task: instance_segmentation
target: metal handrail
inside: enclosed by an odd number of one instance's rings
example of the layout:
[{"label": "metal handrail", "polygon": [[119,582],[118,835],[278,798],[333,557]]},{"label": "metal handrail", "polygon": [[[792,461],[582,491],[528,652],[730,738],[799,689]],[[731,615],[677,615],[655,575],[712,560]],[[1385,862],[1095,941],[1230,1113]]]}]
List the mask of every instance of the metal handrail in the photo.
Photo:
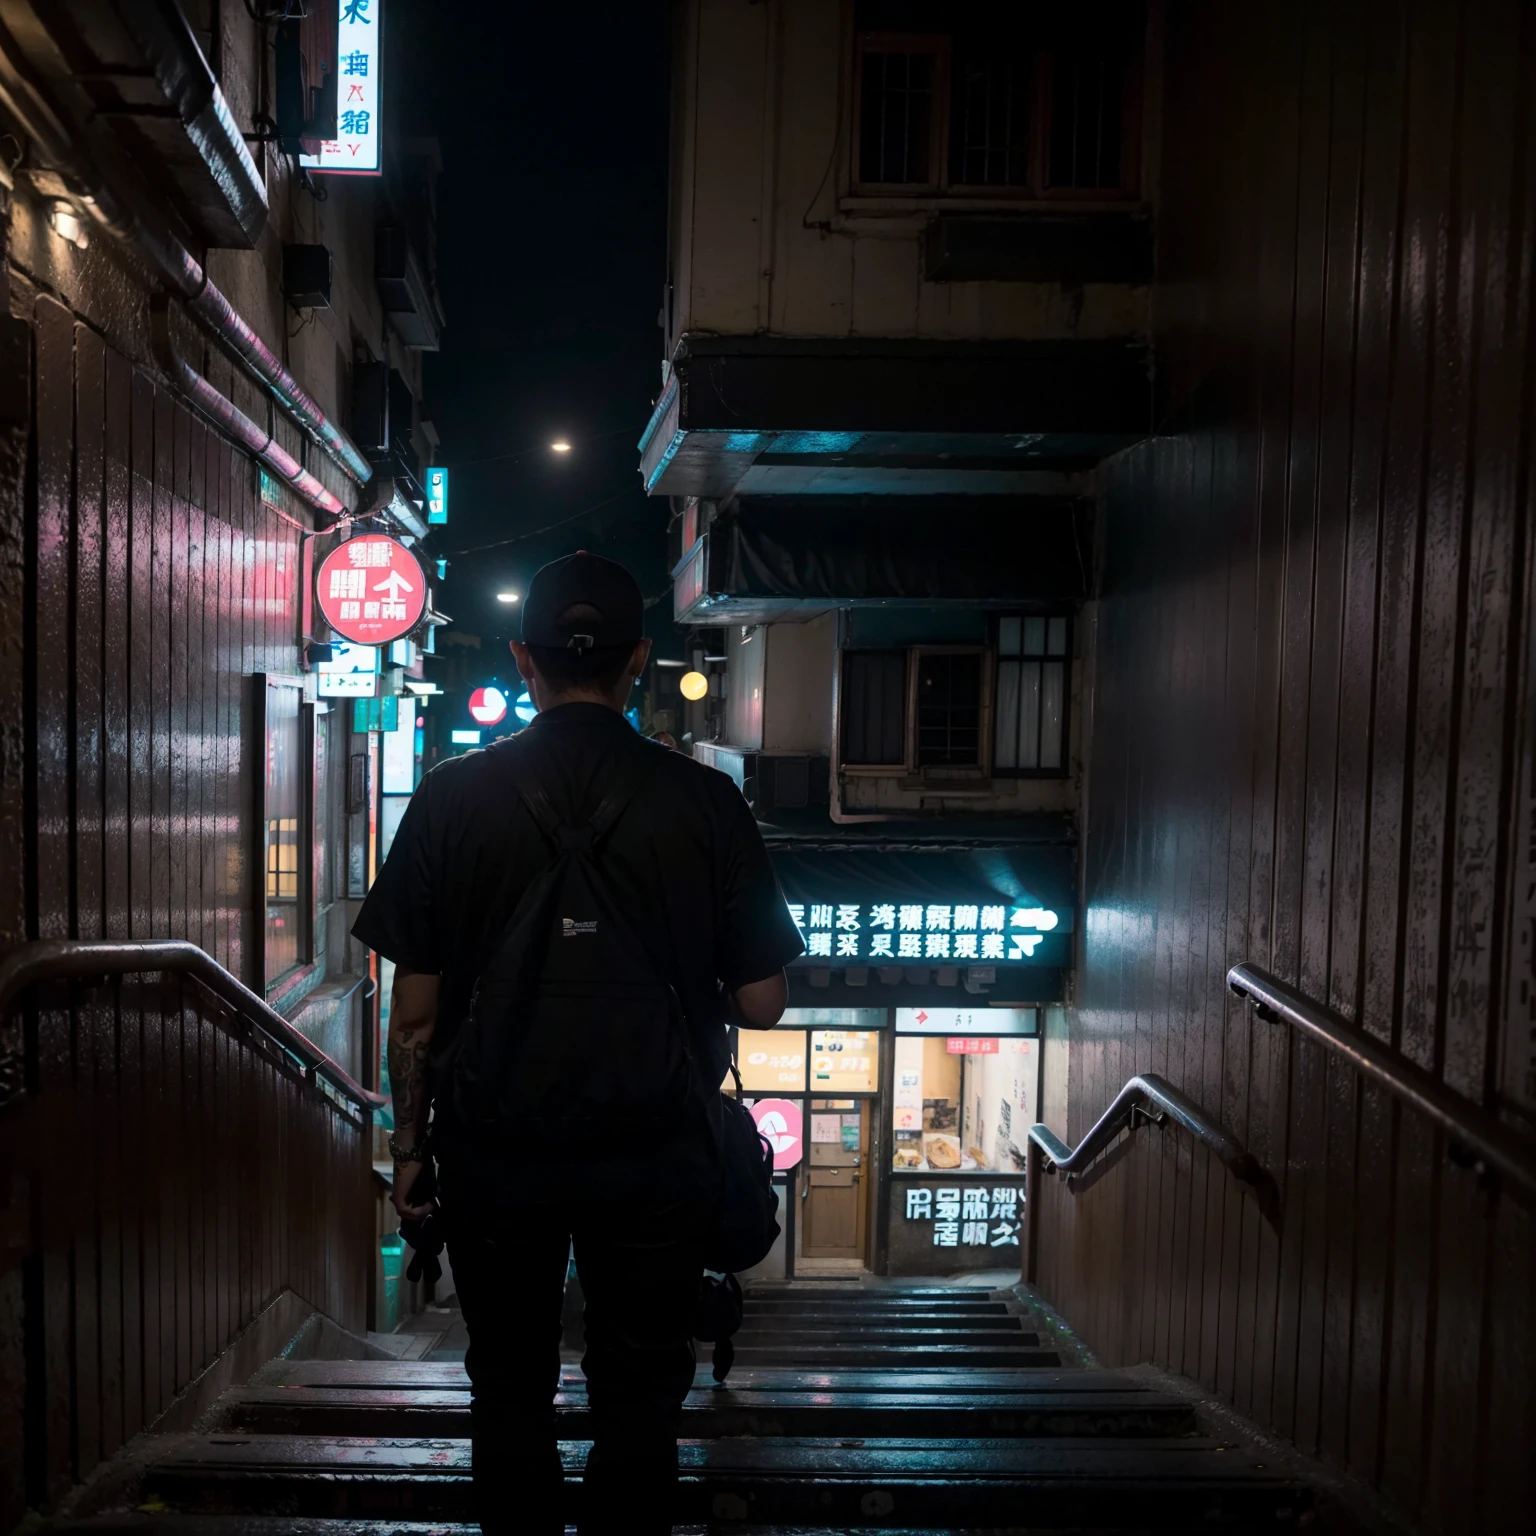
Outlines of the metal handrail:
[{"label": "metal handrail", "polygon": [[1209,1148],[1241,1182],[1256,1185],[1262,1177],[1262,1167],[1225,1127],[1211,1118],[1195,1103],[1160,1076],[1149,1074],[1132,1077],[1100,1118],[1074,1149],[1069,1149],[1046,1125],[1034,1124],[1028,1132],[1030,1142],[1038,1146],[1054,1169],[1069,1178],[1092,1162],[1139,1113],[1160,1126],[1171,1119]]},{"label": "metal handrail", "polygon": [[1227,980],[1232,992],[1254,1003],[1258,1017],[1270,1022],[1284,1021],[1311,1037],[1445,1132],[1457,1159],[1499,1173],[1531,1195],[1536,1195],[1536,1152],[1483,1108],[1458,1095],[1434,1075],[1332,1011],[1316,1003],[1259,967],[1244,963],[1231,967]]},{"label": "metal handrail", "polygon": [[387,1105],[387,1098],[363,1088],[344,1069],[201,948],[187,941],[106,942],[69,940],[39,940],[20,945],[0,960],[0,1019],[27,988],[44,981],[161,972],[189,976],[302,1064],[307,1076],[324,1081],[345,1099],[368,1114]]},{"label": "metal handrail", "polygon": [[1133,1076],[1075,1148],[1070,1148],[1043,1123],[1031,1126],[1027,1138],[1025,1221],[1023,1278],[1033,1284],[1038,1275],[1039,1189],[1048,1163],[1068,1184],[1112,1144],[1123,1129],[1133,1128],[1139,1116],[1161,1127],[1173,1121],[1211,1151],[1239,1182],[1251,1188],[1265,1217],[1278,1221],[1278,1191],[1271,1177],[1255,1157],[1225,1127],[1205,1113],[1200,1106],[1157,1074]]}]

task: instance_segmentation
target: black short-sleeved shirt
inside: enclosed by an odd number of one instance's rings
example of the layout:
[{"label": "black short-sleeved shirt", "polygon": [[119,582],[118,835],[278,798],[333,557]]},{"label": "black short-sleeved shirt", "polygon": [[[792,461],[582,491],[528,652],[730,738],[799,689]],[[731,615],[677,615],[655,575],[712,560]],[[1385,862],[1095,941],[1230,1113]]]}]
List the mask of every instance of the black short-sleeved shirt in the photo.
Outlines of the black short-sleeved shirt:
[{"label": "black short-sleeved shirt", "polygon": [[[552,861],[553,852],[511,785],[506,766],[512,754],[533,754],[538,778],[558,814],[576,824],[594,814],[615,776],[620,755],[637,747],[632,728],[616,710],[578,702],[542,712],[526,730],[487,749],[442,763],[425,776],[409,804],[388,856],[352,928],[355,938],[401,966],[442,977],[431,1059],[439,1063],[468,1013],[473,990],[525,888]],[[750,809],[730,778],[681,754],[665,753],[623,813],[600,856],[607,879],[657,953],[670,955],[670,977],[686,1013],[699,1086],[712,1092],[727,1071],[728,1049],[721,984],[728,990],[773,975],[804,950]]]}]

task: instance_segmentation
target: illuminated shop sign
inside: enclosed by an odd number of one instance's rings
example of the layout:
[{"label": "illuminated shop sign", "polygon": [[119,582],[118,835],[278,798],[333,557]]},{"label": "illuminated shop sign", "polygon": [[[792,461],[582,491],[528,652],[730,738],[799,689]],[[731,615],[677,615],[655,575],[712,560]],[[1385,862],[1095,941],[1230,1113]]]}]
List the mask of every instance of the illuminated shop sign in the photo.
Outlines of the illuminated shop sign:
[{"label": "illuminated shop sign", "polygon": [[449,473],[446,468],[432,467],[427,470],[425,486],[427,498],[428,523],[432,525],[446,525],[448,521],[449,499]]},{"label": "illuminated shop sign", "polygon": [[505,718],[507,711],[507,698],[504,692],[494,685],[474,689],[469,699],[468,708],[470,715],[479,725],[489,727],[497,725]]},{"label": "illuminated shop sign", "polygon": [[353,537],[328,553],[317,576],[316,599],[326,623],[343,638],[365,646],[383,646],[410,633],[422,620],[426,602],[426,580],[420,564],[408,548],[386,535],[370,534]]},{"label": "illuminated shop sign", "polygon": [[1032,961],[1045,936],[1059,926],[1059,914],[1046,908],[966,904],[812,904],[791,904],[789,910],[806,943],[807,957],[869,962],[910,960],[1025,962]]},{"label": "illuminated shop sign", "polygon": [[1032,1036],[1038,1034],[1038,1010],[1033,1008],[958,1008],[920,1007],[896,1008],[895,1029],[898,1034],[945,1036]]},{"label": "illuminated shop sign", "polygon": [[1017,1187],[974,1185],[955,1187],[910,1187],[904,1190],[904,1213],[906,1222],[931,1224],[933,1247],[968,1247],[1001,1248],[1019,1245],[1021,1195]]},{"label": "illuminated shop sign", "polygon": [[330,661],[320,663],[318,670],[318,695],[322,697],[343,698],[373,698],[376,688],[376,679],[379,669],[379,654],[377,648],[338,640],[332,644]]},{"label": "illuminated shop sign", "polygon": [[319,155],[300,154],[300,163],[304,168],[322,173],[379,174],[381,169],[381,94],[383,0],[338,0],[337,77],[337,138],[322,142]]}]

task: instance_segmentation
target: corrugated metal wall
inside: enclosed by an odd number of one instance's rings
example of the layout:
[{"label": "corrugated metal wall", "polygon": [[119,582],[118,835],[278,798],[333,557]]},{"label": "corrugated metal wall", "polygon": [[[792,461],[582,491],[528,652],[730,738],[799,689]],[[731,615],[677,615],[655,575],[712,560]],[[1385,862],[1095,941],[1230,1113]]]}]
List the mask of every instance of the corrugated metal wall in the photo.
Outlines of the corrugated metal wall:
[{"label": "corrugated metal wall", "polygon": [[[292,671],[296,660],[300,533],[261,502],[254,465],[214,436],[166,391],[52,299],[43,298],[0,365],[19,364],[19,378],[0,378],[0,715],[0,938],[190,938],[259,990],[262,929],[254,880],[257,840],[251,673]],[[108,988],[51,988],[0,1024],[0,1445],[0,1528],[20,1517],[23,1501],[45,1507],[161,1412],[285,1289],[347,1326],[364,1329],[373,1216],[368,1133],[194,986],[167,981]],[[33,408],[25,424],[3,406],[24,399],[29,349]]]},{"label": "corrugated metal wall", "polygon": [[250,861],[255,857],[252,768],[260,763],[259,746],[251,741],[250,674],[294,671],[297,661],[300,534],[260,500],[255,466],[214,435],[175,398],[50,299],[42,299],[36,309],[37,509],[32,644],[36,755],[31,793],[37,812],[35,937],[187,937],[260,991],[260,928]]},{"label": "corrugated metal wall", "polygon": [[1532,1113],[1510,986],[1510,888],[1526,697],[1533,420],[1532,255],[1536,224],[1536,8],[1514,3],[1171,3],[1156,328],[1177,411],[1163,438],[1124,455],[1110,473],[1085,846],[1085,947],[1070,1046],[1070,1134],[1076,1140],[1136,1070],[1161,1071],[1237,1131],[1283,1186],[1278,1231],[1182,1136],[1139,1131],[1124,1159],[1077,1197],[1049,1183],[1042,1204],[1042,1288],[1109,1363],[1155,1360],[1218,1391],[1244,1413],[1361,1474],[1436,1530],[1523,1530],[1535,1505],[1536,1261],[1531,1214],[1447,1161],[1442,1138],[1285,1029],[1260,1023],[1225,993],[1224,970],[1244,958],[1270,968],[1440,1074],[1458,1092],[1516,1117]]}]

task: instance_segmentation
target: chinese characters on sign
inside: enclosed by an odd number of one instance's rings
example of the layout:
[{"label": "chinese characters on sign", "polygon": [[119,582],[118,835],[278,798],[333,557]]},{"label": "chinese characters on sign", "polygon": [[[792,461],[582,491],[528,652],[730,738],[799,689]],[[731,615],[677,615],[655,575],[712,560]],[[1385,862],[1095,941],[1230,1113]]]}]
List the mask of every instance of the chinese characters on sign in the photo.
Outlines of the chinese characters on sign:
[{"label": "chinese characters on sign", "polygon": [[893,963],[904,960],[975,961],[1026,961],[1032,959],[1044,935],[1059,927],[1059,914],[1048,909],[971,904],[790,904],[789,909],[805,940],[808,958]]},{"label": "chinese characters on sign", "polygon": [[384,645],[410,632],[421,620],[426,604],[426,583],[421,567],[409,550],[388,536],[370,534],[354,537],[333,550],[322,563],[317,579],[317,600],[324,620],[345,639],[369,646]]},{"label": "chinese characters on sign", "polygon": [[301,164],[308,170],[336,173],[377,174],[381,171],[380,137],[381,123],[380,73],[382,62],[381,36],[383,0],[341,0],[338,7],[337,84],[337,138],[323,142],[318,155],[300,155]]},{"label": "chinese characters on sign", "polygon": [[1019,1245],[1019,1191],[1016,1187],[980,1185],[944,1188],[910,1188],[905,1191],[905,1219],[932,1223],[933,1247],[982,1247],[999,1248]]}]

